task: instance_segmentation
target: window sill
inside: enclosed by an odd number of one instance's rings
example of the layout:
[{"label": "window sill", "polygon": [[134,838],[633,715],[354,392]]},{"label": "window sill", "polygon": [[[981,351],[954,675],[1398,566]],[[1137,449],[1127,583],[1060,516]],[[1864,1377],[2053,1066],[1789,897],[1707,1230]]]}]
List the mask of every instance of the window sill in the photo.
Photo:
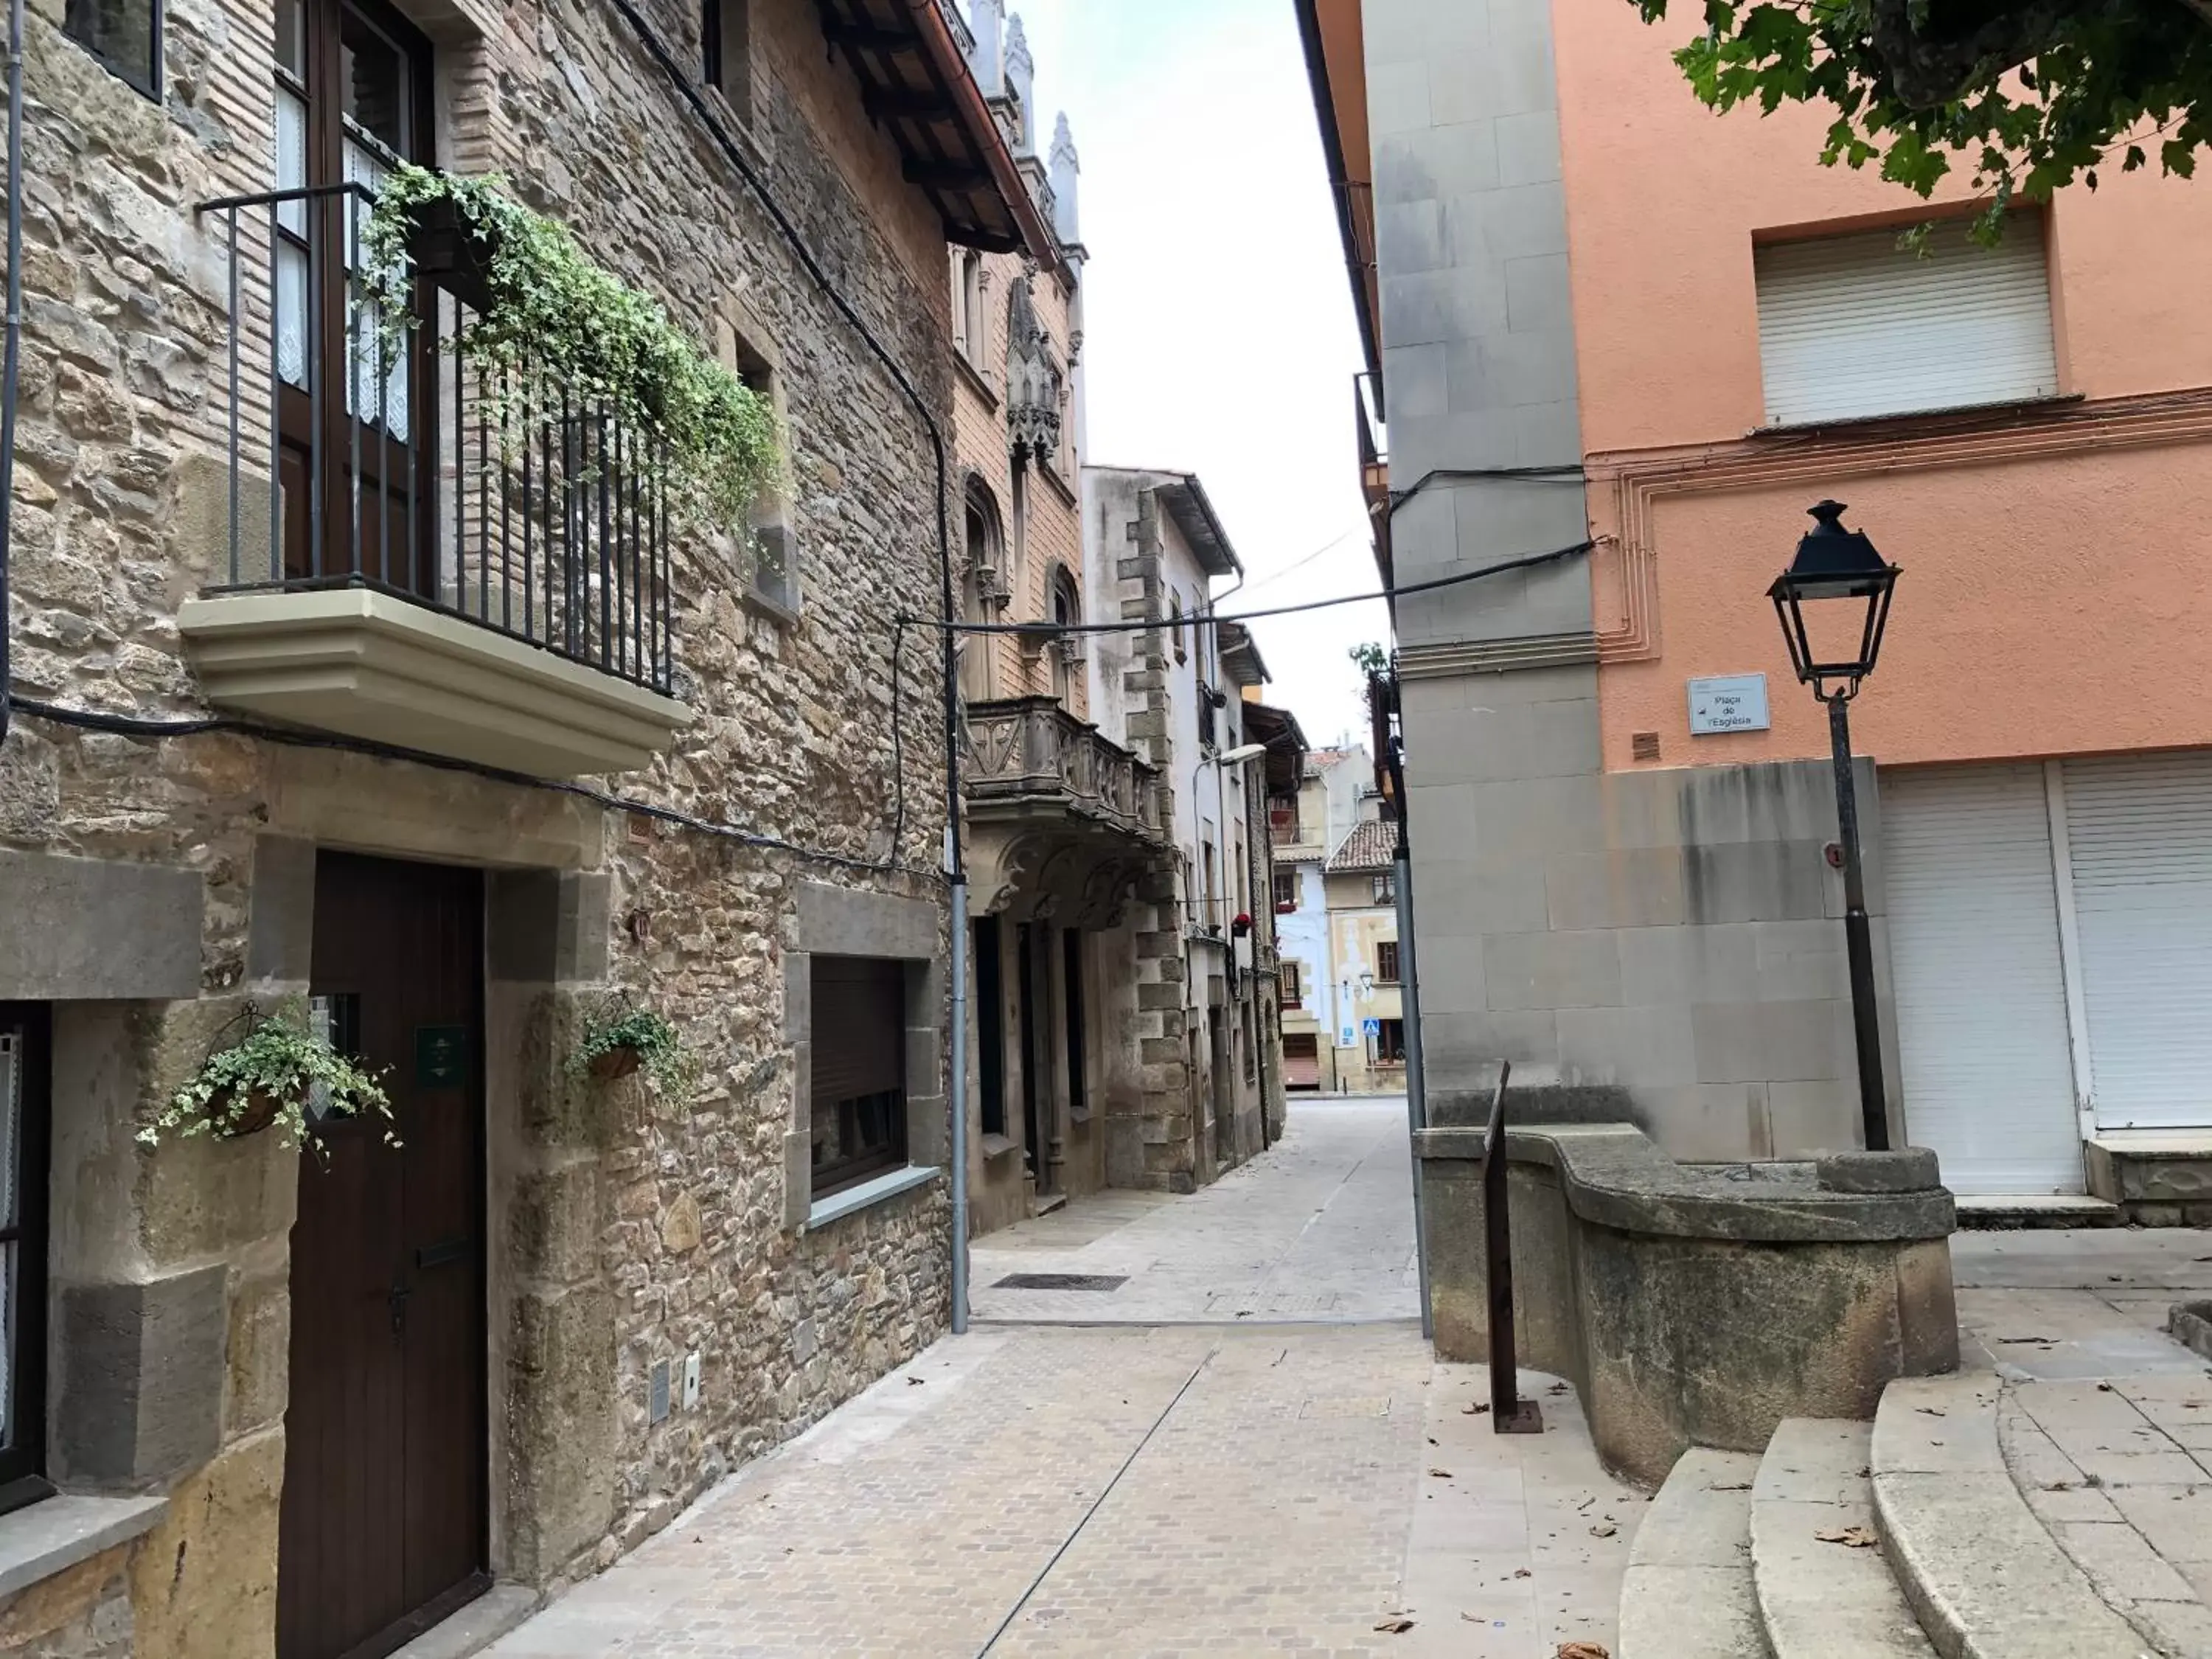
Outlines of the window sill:
[{"label": "window sill", "polygon": [[954,364],[961,377],[983,401],[988,412],[996,413],[1000,401],[997,393],[981,371],[956,344],[953,354]]},{"label": "window sill", "polygon": [[981,1138],[981,1143],[983,1157],[987,1162],[1006,1157],[1018,1149],[1018,1143],[1010,1137],[1001,1134],[985,1133]]},{"label": "window sill", "polygon": [[1764,425],[1752,428],[1746,435],[1754,439],[1778,435],[1802,435],[1832,429],[1853,430],[1891,424],[1920,425],[1944,419],[1969,419],[2017,413],[2033,414],[2085,402],[2085,393],[2075,392],[1974,404]]},{"label": "window sill", "polygon": [[938,1179],[942,1171],[934,1166],[908,1166],[884,1174],[814,1201],[807,1215],[806,1228],[810,1232],[842,1218],[926,1185]]},{"label": "window sill", "polygon": [[144,1534],[165,1518],[168,1505],[166,1497],[116,1498],[59,1494],[0,1517],[0,1599],[3,1599],[94,1556]]}]

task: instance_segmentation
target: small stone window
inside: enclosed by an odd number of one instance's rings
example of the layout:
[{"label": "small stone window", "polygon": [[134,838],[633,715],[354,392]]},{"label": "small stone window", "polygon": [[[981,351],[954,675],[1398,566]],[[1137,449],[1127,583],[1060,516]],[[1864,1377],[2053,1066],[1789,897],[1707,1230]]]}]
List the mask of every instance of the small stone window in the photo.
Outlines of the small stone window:
[{"label": "small stone window", "polygon": [[750,0],[701,0],[702,77],[706,84],[719,90],[740,121],[750,121]]},{"label": "small stone window", "polygon": [[162,63],[163,8],[161,0],[66,0],[63,30],[114,76],[158,104],[162,97]]},{"label": "small stone window", "polygon": [[[797,538],[787,500],[780,490],[769,488],[759,495],[743,529],[746,545],[744,561],[747,595],[783,619],[795,617],[801,607],[801,586]],[[780,430],[787,433],[787,414],[778,356],[764,333],[756,327],[743,331],[724,320],[720,325],[722,359],[748,388],[769,403]]]},{"label": "small stone window", "polygon": [[1395,905],[1396,901],[1395,872],[1377,873],[1372,878],[1372,902],[1376,906]]},{"label": "small stone window", "polygon": [[0,1295],[4,1295],[4,1310],[0,1312],[0,1370],[4,1370],[4,1396],[0,1396],[0,1513],[51,1495],[54,1489],[45,1478],[46,1223],[47,1152],[50,1060],[48,1012],[44,1005],[0,1003]]},{"label": "small stone window", "polygon": [[1376,946],[1376,979],[1379,983],[1396,983],[1400,981],[1399,946],[1395,940],[1379,942]]},{"label": "small stone window", "polygon": [[817,1200],[908,1163],[904,1037],[906,1019],[904,966],[897,960],[816,956],[811,963],[814,1030],[826,1039],[813,1043],[811,1101],[811,1193]]},{"label": "small stone window", "polygon": [[1276,911],[1279,914],[1294,913],[1298,908],[1298,875],[1295,870],[1275,871],[1273,876],[1273,900]]},{"label": "small stone window", "polygon": [[1300,1009],[1304,1004],[1300,963],[1296,960],[1285,959],[1278,965],[1280,1006],[1286,1010]]}]

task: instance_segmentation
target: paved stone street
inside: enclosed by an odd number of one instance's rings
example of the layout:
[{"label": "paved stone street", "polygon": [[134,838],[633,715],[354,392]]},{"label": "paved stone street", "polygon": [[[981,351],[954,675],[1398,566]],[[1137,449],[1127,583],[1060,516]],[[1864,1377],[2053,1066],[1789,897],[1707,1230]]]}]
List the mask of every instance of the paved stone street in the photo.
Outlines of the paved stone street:
[{"label": "paved stone street", "polygon": [[[1431,1363],[1418,1328],[1403,1101],[1297,1103],[1285,1141],[1261,1159],[1188,1198],[1112,1194],[994,1236],[975,1252],[975,1328],[932,1348],[788,1446],[740,1472],[649,1545],[556,1603],[490,1650],[503,1659],[735,1659],[735,1656],[1150,1656],[1278,1653],[1548,1659],[1563,1641],[1611,1642],[1619,1584],[1642,1500],[1598,1469],[1572,1395],[1524,1372],[1547,1416],[1544,1436],[1498,1437],[1468,1407],[1484,1397],[1480,1373]],[[1127,1275],[1111,1291],[1029,1291],[994,1288],[1018,1271]]]}]

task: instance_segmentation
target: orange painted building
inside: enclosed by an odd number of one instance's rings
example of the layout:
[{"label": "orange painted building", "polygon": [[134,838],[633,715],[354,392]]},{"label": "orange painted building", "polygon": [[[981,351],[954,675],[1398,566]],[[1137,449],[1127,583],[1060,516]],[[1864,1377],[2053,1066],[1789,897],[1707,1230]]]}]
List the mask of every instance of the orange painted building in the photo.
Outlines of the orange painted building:
[{"label": "orange painted building", "polygon": [[[1450,852],[1417,866],[1429,1073],[1438,1089],[1472,1088],[1496,1059],[1589,1110],[1634,1117],[1680,1158],[1789,1157],[1857,1141],[1859,1091],[1843,960],[1826,714],[1794,676],[1766,591],[1825,497],[1903,569],[1879,666],[1853,707],[1892,1139],[1935,1146],[1956,1190],[2006,1204],[2104,1198],[2152,1219],[2200,1219],[2183,1168],[2212,1152],[2212,584],[2191,553],[2212,507],[2212,325],[2172,275],[2212,243],[2212,186],[2118,173],[2013,215],[1996,250],[1968,241],[1962,183],[1925,202],[1871,173],[1820,167],[1823,110],[1708,112],[1668,58],[1698,27],[1690,14],[1650,27],[1622,0],[1501,0],[1477,16],[1438,0],[1301,0],[1317,104],[1370,361],[1362,404],[1388,432],[1387,483],[1370,488],[1385,571],[1404,586],[1557,551],[1534,568],[1398,601],[1396,619],[1414,844]],[[1924,257],[1899,246],[1899,231],[1932,222]]]}]

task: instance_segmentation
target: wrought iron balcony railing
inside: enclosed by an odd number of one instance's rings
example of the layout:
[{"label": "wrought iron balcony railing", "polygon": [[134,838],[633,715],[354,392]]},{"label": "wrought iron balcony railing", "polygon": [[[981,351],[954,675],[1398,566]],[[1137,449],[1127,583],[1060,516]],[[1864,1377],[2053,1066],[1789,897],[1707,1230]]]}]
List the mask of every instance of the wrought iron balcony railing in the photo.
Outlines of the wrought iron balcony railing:
[{"label": "wrought iron balcony railing", "polygon": [[1020,805],[1046,805],[1141,838],[1164,842],[1166,838],[1156,769],[1108,740],[1051,697],[1030,696],[968,705],[969,752],[964,774],[969,802],[978,810],[997,804]]},{"label": "wrought iron balcony railing", "polygon": [[[669,495],[655,435],[627,428],[596,401],[523,373],[506,378],[456,356],[452,346],[477,313],[454,290],[471,284],[415,273],[413,318],[391,318],[380,305],[363,240],[374,190],[354,182],[223,198],[199,209],[222,219],[228,258],[228,564],[212,587],[216,593],[369,586],[666,694],[673,678]],[[266,468],[266,505],[249,501]]]}]

